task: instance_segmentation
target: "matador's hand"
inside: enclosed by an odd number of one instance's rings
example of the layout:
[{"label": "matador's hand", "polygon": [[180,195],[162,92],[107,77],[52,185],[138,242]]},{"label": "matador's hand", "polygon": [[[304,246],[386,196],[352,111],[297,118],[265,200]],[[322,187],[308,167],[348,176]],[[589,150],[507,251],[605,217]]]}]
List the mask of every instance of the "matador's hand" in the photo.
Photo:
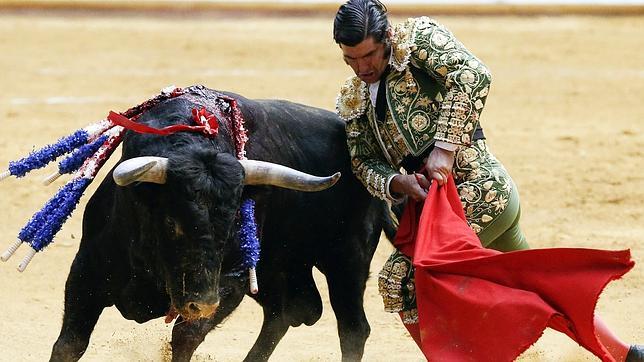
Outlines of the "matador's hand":
[{"label": "matador's hand", "polygon": [[439,147],[434,147],[427,160],[425,165],[428,175],[437,181],[440,186],[447,183],[448,178],[452,171],[454,162],[455,152],[446,150]]},{"label": "matador's hand", "polygon": [[427,196],[427,189],[431,186],[429,181],[423,174],[412,174],[410,175],[398,175],[394,176],[390,183],[390,192],[397,194],[402,194],[407,195],[417,201],[423,201]]}]

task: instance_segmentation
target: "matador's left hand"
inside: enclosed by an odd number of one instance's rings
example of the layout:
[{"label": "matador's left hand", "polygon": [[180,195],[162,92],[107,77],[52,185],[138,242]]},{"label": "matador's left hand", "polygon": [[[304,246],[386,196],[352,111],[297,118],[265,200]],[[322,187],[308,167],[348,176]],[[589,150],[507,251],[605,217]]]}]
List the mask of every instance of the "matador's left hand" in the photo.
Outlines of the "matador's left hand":
[{"label": "matador's left hand", "polygon": [[438,183],[440,185],[447,183],[448,178],[452,171],[455,155],[455,151],[449,151],[438,147],[434,147],[427,160],[425,165],[427,172],[431,178],[435,179]]}]

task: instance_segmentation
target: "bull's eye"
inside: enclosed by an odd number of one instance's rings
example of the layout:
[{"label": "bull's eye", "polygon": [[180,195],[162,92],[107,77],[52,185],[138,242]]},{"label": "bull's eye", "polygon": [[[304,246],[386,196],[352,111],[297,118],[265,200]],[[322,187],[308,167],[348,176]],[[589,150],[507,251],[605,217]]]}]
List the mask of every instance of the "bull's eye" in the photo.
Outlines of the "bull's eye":
[{"label": "bull's eye", "polygon": [[174,219],[168,216],[167,215],[164,221],[165,221],[165,225],[170,237],[177,239],[184,235],[180,224]]}]

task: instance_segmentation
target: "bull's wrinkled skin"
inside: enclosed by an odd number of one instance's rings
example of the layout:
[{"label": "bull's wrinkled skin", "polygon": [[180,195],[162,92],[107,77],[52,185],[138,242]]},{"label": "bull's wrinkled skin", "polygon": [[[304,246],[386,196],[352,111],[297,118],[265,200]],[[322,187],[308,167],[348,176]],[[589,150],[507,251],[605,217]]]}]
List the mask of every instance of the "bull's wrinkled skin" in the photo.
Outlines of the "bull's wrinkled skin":
[{"label": "bull's wrinkled skin", "polygon": [[[233,311],[248,292],[248,273],[241,265],[236,217],[242,199],[250,197],[256,200],[256,212],[261,241],[261,257],[257,268],[260,288],[258,295],[251,295],[264,309],[264,321],[258,338],[246,357],[248,361],[266,361],[290,326],[313,325],[322,315],[322,302],[312,276],[312,268],[317,267],[327,278],[331,304],[337,318],[343,360],[360,360],[370,331],[363,308],[363,295],[371,259],[383,227],[391,232],[385,204],[371,197],[352,175],[346,146],[344,123],[331,112],[284,101],[270,100],[249,100],[237,95],[228,94],[237,99],[244,116],[250,139],[246,148],[248,158],[278,163],[318,176],[342,172],[341,180],[328,190],[311,193],[292,191],[269,186],[243,186],[244,171],[237,161],[229,127],[222,120],[218,137],[212,140],[196,133],[181,133],[165,137],[128,132],[123,144],[123,160],[139,156],[160,156],[170,158],[166,184],[135,183],[125,187],[118,187],[109,174],[88,202],[84,215],[82,240],[66,282],[64,318],[60,335],[53,348],[51,361],[73,361],[80,358],[88,346],[90,335],[103,309],[115,305],[124,317],[141,323],[164,316],[172,308],[182,311],[172,330],[172,361],[188,361],[207,333]],[[192,108],[204,106],[213,110],[217,93],[202,87],[193,87],[189,93],[166,101],[146,112],[138,121],[157,127],[189,122]],[[198,314],[201,306],[215,306],[218,302],[218,310],[210,317],[179,323]]]}]

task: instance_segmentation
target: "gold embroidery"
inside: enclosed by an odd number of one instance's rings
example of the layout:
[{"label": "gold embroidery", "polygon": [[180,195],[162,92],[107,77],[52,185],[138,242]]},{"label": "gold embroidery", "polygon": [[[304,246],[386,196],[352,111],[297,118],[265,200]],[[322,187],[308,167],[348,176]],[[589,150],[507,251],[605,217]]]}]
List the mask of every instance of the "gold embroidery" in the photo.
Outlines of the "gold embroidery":
[{"label": "gold embroidery", "polygon": [[424,116],[422,114],[418,114],[414,116],[413,117],[411,123],[413,129],[419,132],[423,131],[428,127],[429,123],[428,119]]},{"label": "gold embroidery", "polygon": [[414,25],[417,19],[410,18],[405,22],[394,27],[392,39],[392,60],[390,64],[398,71],[404,71],[409,62],[412,50],[414,49]]},{"label": "gold embroidery", "polygon": [[402,322],[405,324],[417,324],[418,322],[418,312],[416,308],[414,308],[414,309],[402,311]]},{"label": "gold embroidery", "polygon": [[365,82],[361,81],[359,77],[354,76],[349,78],[341,88],[340,92],[336,100],[336,111],[341,118],[347,121],[357,118],[362,115],[363,115],[367,107],[367,86]]},{"label": "gold embroidery", "polygon": [[454,170],[455,179],[461,200],[470,226],[476,233],[480,233],[506,209],[509,202],[509,196],[512,191],[512,182],[507,172],[494,156],[490,154],[486,144],[484,140],[479,140],[469,147],[460,149],[456,154]]},{"label": "gold embroidery", "polygon": [[394,250],[384,265],[378,277],[378,282],[379,292],[383,299],[384,307],[385,311],[390,312],[413,311],[416,307],[414,273],[414,268],[409,258],[397,250]]}]

